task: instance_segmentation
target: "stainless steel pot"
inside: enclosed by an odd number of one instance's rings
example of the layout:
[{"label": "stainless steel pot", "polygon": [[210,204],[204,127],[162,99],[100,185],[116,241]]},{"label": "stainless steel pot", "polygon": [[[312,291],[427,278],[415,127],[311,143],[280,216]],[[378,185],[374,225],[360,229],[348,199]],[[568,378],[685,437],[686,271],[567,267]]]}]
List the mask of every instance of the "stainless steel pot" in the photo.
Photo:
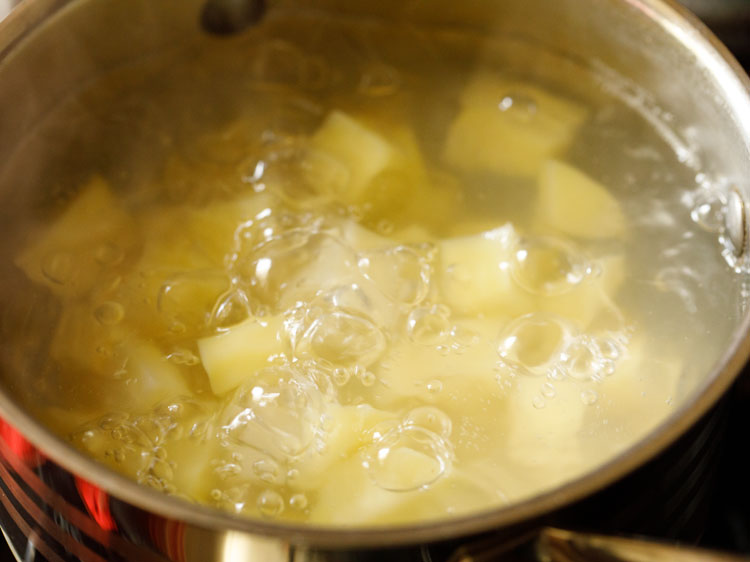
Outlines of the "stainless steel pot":
[{"label": "stainless steel pot", "polygon": [[[547,514],[607,486],[646,462],[679,437],[725,393],[750,352],[750,314],[744,301],[733,304],[745,311],[733,329],[725,350],[698,388],[657,428],[631,448],[589,474],[518,504],[445,522],[387,528],[344,530],[283,525],[247,520],[207,510],[162,495],[124,479],[78,453],[39,424],[14,402],[8,388],[0,388],[0,476],[4,484],[0,499],[15,528],[48,560],[263,560],[405,559],[422,550],[422,545],[499,529],[512,534],[533,527]],[[750,191],[750,82],[728,52],[697,20],[674,3],[660,0],[467,1],[458,4],[446,0],[362,2],[279,0],[268,4],[268,12],[331,10],[344,17],[373,17],[414,24],[469,28],[478,33],[516,35],[629,78],[653,95],[655,104],[669,109],[676,123],[690,123],[692,137],[699,140],[701,158],[713,170],[720,170],[733,187],[725,230],[742,262],[748,239],[747,201]],[[32,135],[36,124],[60,102],[87,82],[108,71],[201,33],[202,0],[81,0],[25,0],[0,26],[0,151],[5,167],[22,141]],[[0,216],[33,201],[34,167],[27,164],[28,180],[12,186],[2,181],[3,197],[13,201]]]}]

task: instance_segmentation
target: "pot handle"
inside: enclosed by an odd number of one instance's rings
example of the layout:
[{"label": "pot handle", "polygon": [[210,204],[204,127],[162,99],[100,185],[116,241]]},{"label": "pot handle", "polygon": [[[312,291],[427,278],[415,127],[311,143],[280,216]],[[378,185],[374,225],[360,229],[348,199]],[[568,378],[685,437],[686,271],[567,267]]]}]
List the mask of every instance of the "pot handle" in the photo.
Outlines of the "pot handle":
[{"label": "pot handle", "polygon": [[509,542],[505,541],[501,544],[491,539],[463,546],[450,557],[449,562],[497,562],[501,561],[516,562],[749,562],[750,558],[722,552],[682,546],[678,546],[652,540],[611,536],[564,530],[550,527],[545,527],[538,531]]}]

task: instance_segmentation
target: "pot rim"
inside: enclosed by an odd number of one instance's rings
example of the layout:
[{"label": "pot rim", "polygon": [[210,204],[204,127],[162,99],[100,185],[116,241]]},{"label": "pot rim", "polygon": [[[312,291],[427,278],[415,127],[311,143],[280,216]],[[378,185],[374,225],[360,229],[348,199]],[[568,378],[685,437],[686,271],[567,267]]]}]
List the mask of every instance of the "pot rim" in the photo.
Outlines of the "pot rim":
[{"label": "pot rim", "polygon": [[[416,524],[364,527],[342,527],[290,524],[250,519],[186,502],[141,485],[111,470],[81,453],[47,429],[21,408],[0,387],[0,416],[8,421],[49,458],[73,474],[84,475],[87,480],[121,500],[161,516],[211,530],[238,531],[291,542],[295,545],[336,548],[397,546],[448,539],[521,523],[562,507],[604,488],[653,458],[684,433],[719,400],[731,385],[750,355],[750,310],[732,336],[730,344],[709,375],[684,403],[644,437],[595,469],[550,490],[508,506],[492,508],[468,515]],[[696,55],[697,59],[723,87],[731,106],[740,108],[750,117],[750,79],[728,50],[700,20],[675,0],[621,0],[654,21]],[[0,24],[0,64],[27,37],[58,12],[73,4],[74,0],[23,0]]]}]

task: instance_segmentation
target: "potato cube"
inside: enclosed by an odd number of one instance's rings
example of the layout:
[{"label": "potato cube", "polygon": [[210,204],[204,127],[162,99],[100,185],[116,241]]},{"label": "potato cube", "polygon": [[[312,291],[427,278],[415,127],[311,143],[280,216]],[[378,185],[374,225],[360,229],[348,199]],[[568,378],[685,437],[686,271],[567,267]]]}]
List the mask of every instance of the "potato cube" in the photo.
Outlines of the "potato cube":
[{"label": "potato cube", "polygon": [[544,89],[521,81],[485,73],[475,78],[466,88],[460,99],[461,110],[449,128],[442,155],[448,164],[462,170],[473,172],[489,172],[507,176],[534,177],[545,160],[561,153],[567,148],[586,117],[586,111],[575,102],[553,94]]},{"label": "potato cube", "polygon": [[581,398],[582,386],[575,381],[562,381],[554,384],[554,397],[545,396],[542,386],[546,381],[545,377],[521,376],[515,378],[508,397],[507,448],[508,456],[514,461],[524,466],[542,469],[554,467],[554,471],[562,472],[566,467],[578,466],[582,459],[579,434],[582,429],[587,406]]},{"label": "potato cube", "polygon": [[488,498],[495,498],[497,505],[502,503],[502,496],[490,483],[455,468],[451,469],[427,489],[402,492],[389,491],[379,487],[361,465],[362,459],[354,457],[332,468],[325,483],[320,489],[315,504],[311,507],[310,522],[350,526],[367,524],[390,525],[409,522],[414,523],[451,517],[487,507]]},{"label": "potato cube", "polygon": [[443,301],[457,314],[468,315],[484,313],[491,314],[499,313],[508,316],[514,316],[529,311],[530,300],[528,295],[514,283],[511,273],[511,263],[512,255],[516,248],[518,237],[512,225],[508,224],[501,227],[472,236],[445,239],[438,243],[438,259],[437,276]]},{"label": "potato cube", "polygon": [[235,388],[257,371],[267,366],[270,358],[283,352],[281,336],[283,321],[281,315],[267,318],[251,318],[232,327],[225,332],[198,340],[198,347],[201,360],[208,376],[213,392],[219,395]]},{"label": "potato cube", "polygon": [[374,408],[367,404],[353,405],[343,405],[333,404],[328,407],[325,414],[330,420],[328,424],[329,429],[324,437],[325,448],[320,452],[314,449],[309,450],[306,455],[297,466],[300,474],[297,485],[300,489],[315,491],[328,480],[329,471],[339,463],[351,457],[362,447],[370,442],[370,432],[377,424],[395,418],[392,413]]},{"label": "potato cube", "polygon": [[625,356],[619,361],[615,373],[601,381],[599,390],[602,413],[614,427],[619,427],[624,435],[624,440],[629,443],[631,438],[638,438],[662,421],[671,408],[671,404],[679,402],[679,386],[683,371],[683,362],[676,358],[669,358],[662,360],[654,359],[654,353],[647,351],[645,340],[637,339],[631,343]]},{"label": "potato cube", "polygon": [[566,235],[588,239],[622,238],[625,228],[626,222],[617,200],[608,192],[606,188],[573,166],[557,160],[550,160],[543,165],[539,180],[538,210],[537,220],[542,228],[551,228]]},{"label": "potato cube", "polygon": [[538,309],[546,311],[574,321],[581,328],[589,327],[594,319],[601,313],[612,312],[619,316],[619,310],[613,300],[614,296],[624,280],[625,272],[625,258],[619,254],[600,258],[597,265],[600,271],[597,275],[588,276],[568,292],[559,295],[545,296],[537,296],[536,301]]},{"label": "potato cube", "polygon": [[310,142],[312,150],[304,165],[310,182],[322,192],[333,193],[344,201],[352,203],[359,202],[366,197],[368,185],[380,173],[393,164],[397,154],[394,147],[381,135],[354,118],[340,111],[333,111],[327,117],[321,126],[312,137]]},{"label": "potato cube", "polygon": [[96,176],[83,186],[74,200],[54,222],[42,230],[36,240],[29,244],[16,259],[16,263],[32,281],[44,285],[57,295],[64,298],[78,297],[90,291],[100,278],[103,271],[121,262],[134,243],[131,220],[127,212],[120,207],[106,182]]}]

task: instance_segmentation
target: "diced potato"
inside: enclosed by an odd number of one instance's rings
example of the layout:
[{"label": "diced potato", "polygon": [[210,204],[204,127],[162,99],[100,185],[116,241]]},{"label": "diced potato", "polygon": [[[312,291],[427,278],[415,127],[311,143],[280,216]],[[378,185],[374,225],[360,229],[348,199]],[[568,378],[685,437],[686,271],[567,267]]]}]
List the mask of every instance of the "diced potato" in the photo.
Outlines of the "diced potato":
[{"label": "diced potato", "polygon": [[510,262],[517,243],[518,236],[510,223],[501,227],[476,235],[442,240],[437,244],[439,252],[437,274],[442,300],[456,313],[462,315],[481,314],[500,314],[513,316],[530,311],[529,295],[515,284],[511,275]]},{"label": "diced potato", "polygon": [[589,327],[592,322],[599,314],[610,310],[614,313],[619,313],[613,299],[624,279],[625,273],[625,260],[622,255],[606,256],[597,260],[601,271],[598,275],[585,278],[569,292],[552,296],[538,296],[535,300],[538,309],[558,315],[567,319],[575,321],[581,328]]},{"label": "diced potato", "polygon": [[168,360],[160,350],[151,344],[143,342],[136,342],[127,346],[127,362],[124,367],[125,374],[124,378],[133,381],[133,396],[137,398],[141,407],[151,407],[164,400],[189,393],[189,389],[179,368]]},{"label": "diced potato", "polygon": [[568,147],[586,117],[586,111],[575,102],[553,94],[539,87],[521,81],[486,73],[478,76],[467,86],[460,99],[461,109],[449,129],[444,147],[443,156],[447,163],[461,170],[477,172],[489,172],[509,176],[534,177],[545,160],[561,153]]},{"label": "diced potato", "polygon": [[259,370],[267,366],[270,358],[284,351],[280,335],[284,318],[280,316],[264,318],[252,318],[232,327],[225,332],[198,340],[198,346],[201,360],[208,376],[213,392],[219,395],[235,388]]},{"label": "diced potato", "polygon": [[[453,326],[457,335],[446,334],[444,339],[438,340],[429,345],[407,342],[392,347],[376,371],[378,383],[372,388],[373,403],[390,410],[406,407],[416,399],[424,403],[438,403],[454,420],[475,416],[477,405],[488,399],[503,400],[504,392],[496,380],[494,370],[497,360],[496,337],[508,320],[500,318],[487,318],[482,320],[458,319]],[[442,344],[448,350],[453,343],[463,347],[458,350],[445,351],[437,345]],[[502,412],[495,412],[500,417]]]},{"label": "diced potato", "polygon": [[394,246],[396,243],[392,238],[382,235],[352,220],[348,220],[341,224],[341,229],[342,237],[351,248],[358,251],[377,249],[382,249]]},{"label": "diced potato", "polygon": [[546,381],[545,377],[534,377],[520,375],[514,379],[508,398],[507,455],[514,461],[523,465],[542,469],[549,468],[551,473],[563,473],[567,467],[578,466],[582,461],[581,446],[579,436],[588,406],[581,399],[582,386],[575,381],[562,381],[554,384],[554,397],[548,397],[543,394],[542,386]]},{"label": "diced potato", "polygon": [[206,503],[211,503],[210,491],[215,484],[212,461],[216,460],[220,453],[220,446],[214,439],[198,440],[188,439],[169,441],[163,446],[166,452],[166,461],[177,468],[173,472],[172,483],[181,495],[185,494],[193,500]]},{"label": "diced potato", "polygon": [[393,164],[397,154],[394,147],[381,135],[350,116],[340,111],[333,111],[327,117],[321,126],[312,137],[310,142],[312,150],[305,164],[309,180],[323,192],[333,193],[348,202],[359,202],[365,198],[368,186],[374,177]]},{"label": "diced potato", "polygon": [[95,318],[95,310],[85,303],[71,303],[64,308],[49,349],[50,357],[69,373],[63,392],[74,392],[79,385],[95,376],[97,382],[84,394],[92,409],[102,409],[102,413],[118,408],[140,407],[146,408],[154,405],[162,400],[188,392],[187,384],[180,370],[168,360],[156,346],[143,340],[125,325],[120,324],[103,327]]},{"label": "diced potato", "polygon": [[106,269],[121,262],[134,243],[131,218],[119,205],[106,182],[96,175],[80,190],[76,198],[54,222],[42,230],[38,237],[16,258],[16,263],[32,281],[44,285],[60,297],[78,297],[88,292],[101,278]]},{"label": "diced potato", "polygon": [[63,364],[72,365],[79,369],[102,376],[110,376],[121,367],[125,360],[121,347],[124,340],[130,336],[129,329],[115,325],[105,329],[95,318],[95,307],[87,303],[72,303],[63,307],[49,347],[49,354],[52,359]]},{"label": "diced potato", "polygon": [[398,219],[401,214],[410,212],[405,203],[416,199],[423,201],[417,194],[427,189],[426,172],[419,147],[412,131],[400,125],[378,122],[374,125],[364,118],[355,118],[340,111],[333,111],[327,117],[319,129],[310,139],[310,149],[303,163],[303,168],[308,181],[317,191],[331,195],[344,203],[358,205],[366,222],[374,222],[386,215],[393,221]]},{"label": "diced potato", "polygon": [[190,270],[223,267],[225,256],[233,251],[235,230],[244,222],[252,219],[263,210],[268,208],[273,204],[271,198],[262,194],[255,194],[227,201],[216,201],[202,207],[190,206],[180,206],[168,208],[159,208],[139,219],[146,243],[137,268],[143,270],[167,269],[172,270]]},{"label": "diced potato", "polygon": [[394,419],[394,414],[365,404],[357,405],[336,405],[329,406],[325,415],[330,418],[329,429],[324,439],[325,447],[323,453],[311,449],[298,465],[300,476],[297,480],[301,489],[315,491],[329,478],[329,471],[337,464],[349,458],[363,446],[370,442],[370,431],[378,424],[385,421]]},{"label": "diced potato", "polygon": [[617,200],[608,192],[606,188],[573,166],[557,160],[550,160],[543,165],[539,180],[538,212],[537,220],[542,228],[551,228],[566,235],[589,239],[617,238],[623,236],[626,222]]},{"label": "diced potato", "polygon": [[411,224],[388,235],[382,235],[354,221],[346,221],[341,226],[341,231],[344,239],[354,250],[358,251],[382,249],[390,248],[402,244],[418,244],[428,242],[434,242],[435,240],[428,230],[422,226],[417,224]]},{"label": "diced potato", "polygon": [[664,414],[669,404],[679,402],[678,390],[683,370],[683,362],[677,358],[659,360],[654,358],[654,353],[647,350],[647,341],[637,339],[630,344],[624,357],[618,362],[616,371],[601,382],[599,391],[601,408],[612,426],[621,427],[625,442],[631,442],[632,438],[643,435],[660,421],[664,419]]},{"label": "diced potato", "polygon": [[326,481],[319,491],[317,500],[311,509],[309,522],[345,526],[353,526],[365,524],[386,524],[390,525],[407,522],[432,520],[451,517],[504,502],[493,486],[455,468],[442,476],[426,490],[422,489],[405,492],[392,492],[379,487],[361,466],[361,460],[355,456],[331,469]]}]

